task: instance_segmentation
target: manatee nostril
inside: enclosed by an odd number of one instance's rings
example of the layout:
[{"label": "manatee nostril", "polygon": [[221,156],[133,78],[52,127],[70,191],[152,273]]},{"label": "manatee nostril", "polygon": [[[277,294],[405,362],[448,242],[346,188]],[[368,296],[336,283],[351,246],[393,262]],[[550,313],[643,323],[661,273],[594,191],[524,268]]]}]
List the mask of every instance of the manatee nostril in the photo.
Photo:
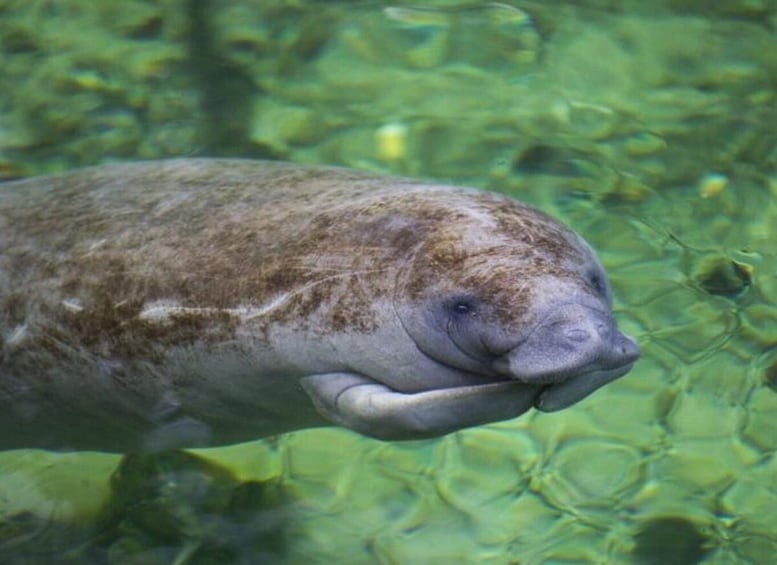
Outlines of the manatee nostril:
[{"label": "manatee nostril", "polygon": [[604,322],[598,322],[596,325],[596,329],[600,337],[605,341],[609,340],[612,335],[612,325]]},{"label": "manatee nostril", "polygon": [[637,343],[621,333],[620,338],[620,345],[619,349],[622,356],[635,360],[639,358],[641,354],[641,349]]},{"label": "manatee nostril", "polygon": [[565,331],[565,336],[571,341],[578,342],[582,342],[586,341],[590,339],[590,334],[587,330],[580,328],[570,328]]}]

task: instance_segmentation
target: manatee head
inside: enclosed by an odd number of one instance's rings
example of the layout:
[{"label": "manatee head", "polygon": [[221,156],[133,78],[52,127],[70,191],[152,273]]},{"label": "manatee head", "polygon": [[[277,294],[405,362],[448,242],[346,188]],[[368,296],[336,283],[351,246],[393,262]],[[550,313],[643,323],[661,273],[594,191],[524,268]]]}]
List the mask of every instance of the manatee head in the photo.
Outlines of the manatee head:
[{"label": "manatee head", "polygon": [[516,201],[490,193],[471,195],[477,206],[463,207],[427,227],[426,237],[403,272],[395,300],[395,310],[406,332],[424,355],[445,366],[480,376],[487,382],[510,379],[537,386],[536,408],[550,412],[573,404],[606,383],[628,372],[640,354],[636,341],[619,331],[612,313],[612,296],[608,278],[592,249],[581,237],[549,216]]}]

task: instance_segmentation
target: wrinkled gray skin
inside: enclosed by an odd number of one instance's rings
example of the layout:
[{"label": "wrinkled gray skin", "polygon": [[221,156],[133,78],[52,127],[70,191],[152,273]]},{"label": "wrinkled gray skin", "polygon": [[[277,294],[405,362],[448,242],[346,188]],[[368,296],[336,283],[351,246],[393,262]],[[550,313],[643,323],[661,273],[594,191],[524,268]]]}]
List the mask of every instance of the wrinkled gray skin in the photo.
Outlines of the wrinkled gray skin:
[{"label": "wrinkled gray skin", "polygon": [[470,426],[516,417],[533,407],[550,412],[573,404],[628,371],[640,354],[637,345],[615,327],[607,278],[591,249],[579,236],[544,214],[502,195],[341,169],[239,160],[184,159],[100,167],[0,184],[0,448],[84,449],[129,452],[236,443],[303,428],[336,424],[384,440],[433,437]]}]

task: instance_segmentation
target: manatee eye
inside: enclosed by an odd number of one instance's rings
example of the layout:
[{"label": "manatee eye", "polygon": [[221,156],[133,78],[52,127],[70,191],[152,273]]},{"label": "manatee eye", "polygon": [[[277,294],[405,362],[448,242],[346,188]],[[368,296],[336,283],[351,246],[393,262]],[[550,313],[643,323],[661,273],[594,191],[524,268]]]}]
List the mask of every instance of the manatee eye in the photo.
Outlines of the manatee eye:
[{"label": "manatee eye", "polygon": [[605,283],[603,279],[599,273],[594,272],[589,275],[589,283],[596,293],[604,297],[608,296],[607,295],[607,291]]},{"label": "manatee eye", "polygon": [[458,317],[466,316],[475,312],[475,301],[468,297],[456,297],[448,302],[447,309],[454,315]]},{"label": "manatee eye", "polygon": [[455,313],[461,315],[468,314],[471,309],[471,305],[467,302],[458,302],[454,304],[453,309]]}]

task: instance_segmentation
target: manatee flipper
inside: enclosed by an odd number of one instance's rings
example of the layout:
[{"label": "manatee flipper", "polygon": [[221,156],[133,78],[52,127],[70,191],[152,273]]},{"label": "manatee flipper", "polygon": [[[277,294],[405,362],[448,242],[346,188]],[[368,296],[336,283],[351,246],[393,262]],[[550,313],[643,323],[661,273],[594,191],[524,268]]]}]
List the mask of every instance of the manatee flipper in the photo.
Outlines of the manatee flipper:
[{"label": "manatee flipper", "polygon": [[350,373],[328,373],[308,376],[301,379],[300,383],[322,415],[333,422],[374,438],[389,440],[419,439],[439,436],[459,429],[516,417],[532,407],[540,388],[516,382],[502,382],[410,393],[402,393],[361,375]]}]

